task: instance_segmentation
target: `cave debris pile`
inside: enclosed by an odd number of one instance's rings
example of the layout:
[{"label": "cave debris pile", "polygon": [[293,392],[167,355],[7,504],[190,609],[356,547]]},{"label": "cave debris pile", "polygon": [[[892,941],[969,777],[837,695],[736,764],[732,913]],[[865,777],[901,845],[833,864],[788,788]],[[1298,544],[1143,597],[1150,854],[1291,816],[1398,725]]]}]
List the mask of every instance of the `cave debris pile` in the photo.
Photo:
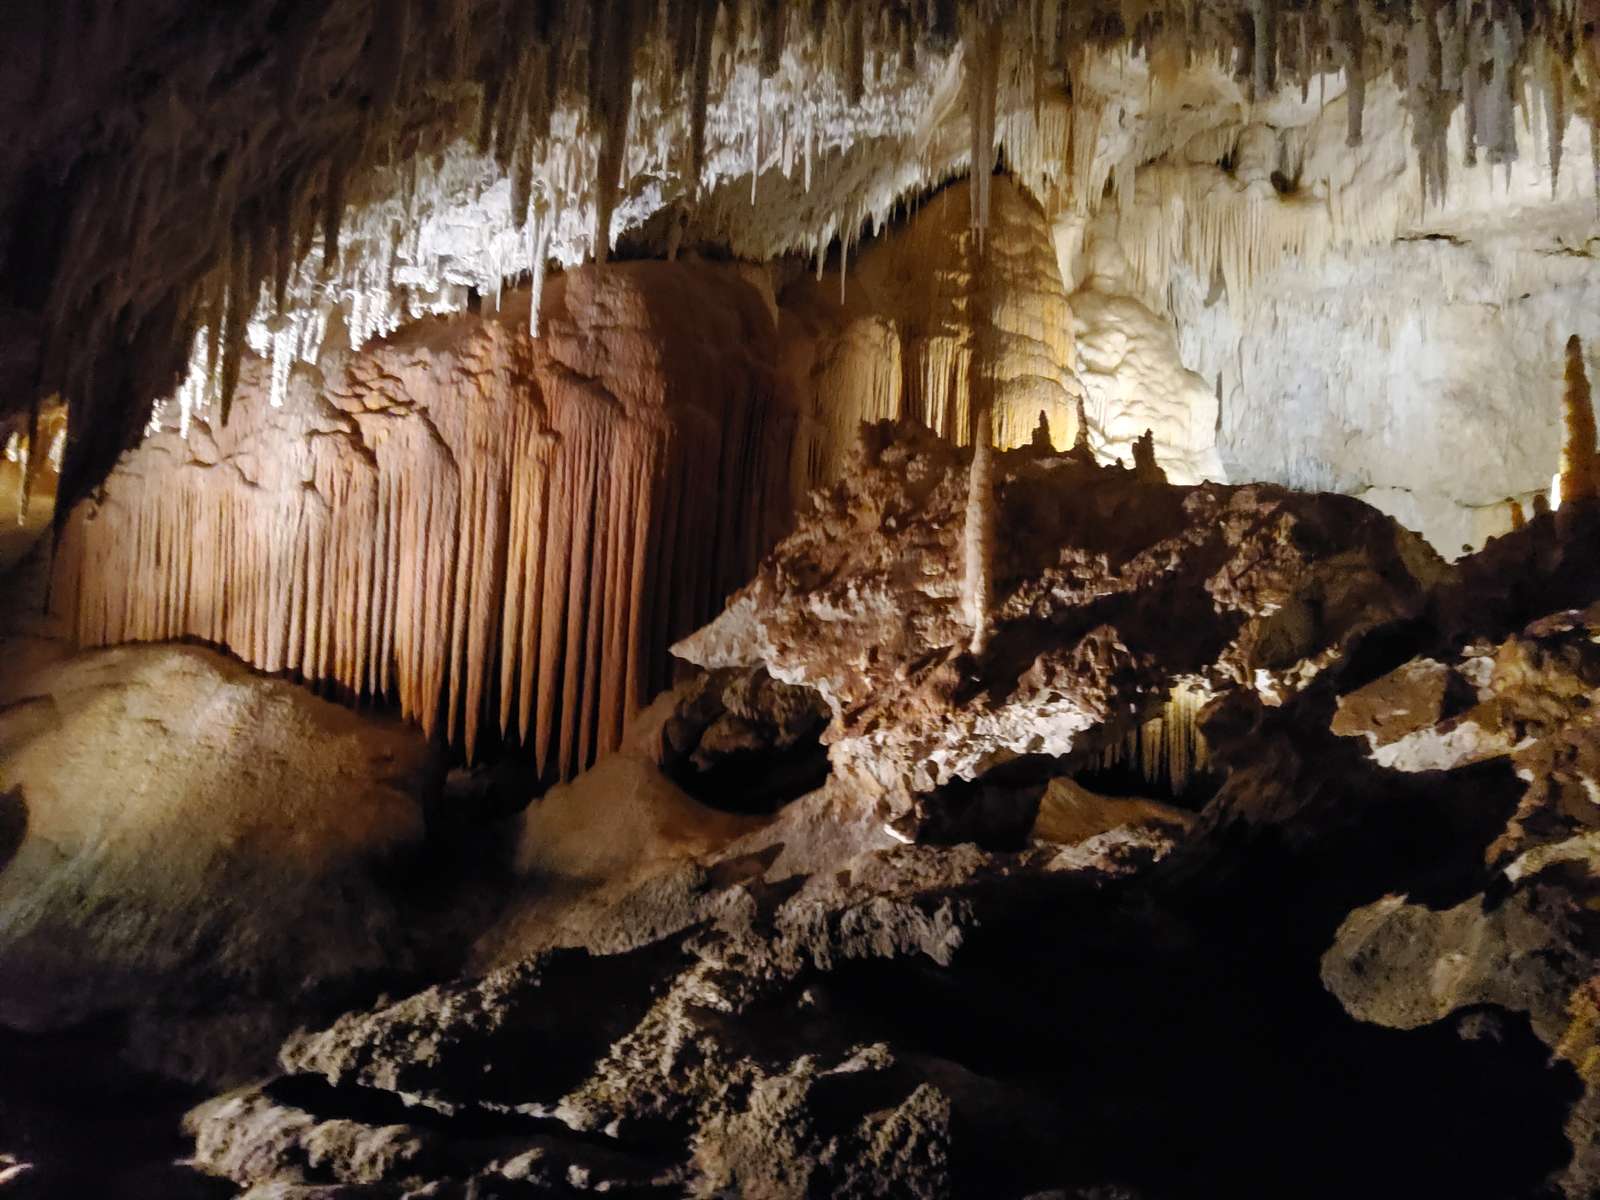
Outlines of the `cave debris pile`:
[{"label": "cave debris pile", "polygon": [[[708,669],[764,669],[774,678],[819,692],[833,717],[824,737],[836,771],[882,799],[885,815],[898,820],[920,798],[1022,759],[1057,758],[1056,774],[1132,756],[1147,775],[1182,787],[1205,756],[1194,729],[1202,703],[1233,688],[1259,692],[1276,702],[1304,685],[1361,628],[1409,614],[1444,567],[1422,541],[1358,501],[1293,493],[1270,485],[1177,487],[1166,483],[1148,455],[1133,469],[1097,466],[1084,451],[1057,452],[1046,442],[991,453],[987,479],[966,453],[913,425],[882,423],[866,429],[855,460],[714,622],[673,648],[679,656]],[[974,639],[973,580],[982,584],[985,638]],[[970,537],[975,523],[993,522],[991,536]]]}]

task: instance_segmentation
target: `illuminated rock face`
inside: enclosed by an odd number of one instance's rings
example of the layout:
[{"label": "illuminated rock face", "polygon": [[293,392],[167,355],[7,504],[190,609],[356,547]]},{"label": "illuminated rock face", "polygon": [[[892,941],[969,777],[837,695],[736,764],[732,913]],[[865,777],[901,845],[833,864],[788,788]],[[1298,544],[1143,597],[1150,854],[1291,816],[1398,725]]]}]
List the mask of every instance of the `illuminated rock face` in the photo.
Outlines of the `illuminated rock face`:
[{"label": "illuminated rock face", "polygon": [[[834,715],[826,735],[836,769],[856,777],[898,816],[912,800],[1029,754],[1095,759],[1164,714],[1179,721],[1185,680],[1212,694],[1240,687],[1278,698],[1304,685],[1358,628],[1408,612],[1441,565],[1421,540],[1349,498],[1305,496],[1267,485],[1178,487],[1043,446],[996,453],[985,484],[964,453],[914,426],[883,423],[865,430],[858,455],[718,619],[674,648],[691,663],[710,668],[762,666],[776,679],[817,689]],[[985,585],[988,638],[974,646],[966,557],[987,540],[967,537],[976,486],[992,488],[994,530]],[[1155,773],[1180,779],[1193,752],[1181,731],[1150,730],[1179,761]]]},{"label": "illuminated rock face", "polygon": [[[690,648],[762,646],[763,662],[810,677],[789,690],[756,673],[682,689],[661,738],[683,750],[681,722],[723,717],[779,717],[808,682],[844,704],[838,727],[910,776],[932,730],[951,725],[991,749],[1009,735],[1001,705],[1030,699],[1019,666],[1041,675],[1056,650],[1078,659],[1032,727],[1046,738],[1069,704],[1145,705],[1151,657],[1205,653],[1217,677],[1249,667],[1199,723],[1226,778],[1200,814],[1052,777],[1021,845],[1000,853],[975,843],[902,845],[863,805],[864,774],[840,775],[766,819],[701,809],[634,748],[529,808],[522,821],[520,889],[461,977],[364,1005],[282,1042],[276,1078],[203,1102],[186,1117],[197,1163],[243,1186],[356,1183],[396,1197],[426,1181],[438,1190],[559,1187],[563,1181],[691,1195],[862,1196],[1267,1194],[1532,1196],[1554,1179],[1575,1199],[1595,1193],[1596,931],[1595,705],[1600,672],[1596,507],[1576,501],[1565,523],[1546,515],[1454,569],[1358,501],[1257,486],[1176,488],[1039,449],[995,452],[992,477],[1002,512],[1032,501],[1030,532],[996,548],[996,632],[982,654],[967,654],[959,572],[921,570],[959,545],[966,456],[910,426],[891,442],[879,426],[874,448],[786,543],[736,609],[690,640]],[[1294,655],[1327,639],[1341,649],[1304,669]],[[776,765],[783,738],[744,741]],[[951,670],[952,687],[932,688],[922,662]]]},{"label": "illuminated rock face", "polygon": [[528,744],[540,767],[566,775],[616,744],[627,717],[667,681],[666,644],[705,617],[749,573],[787,515],[787,466],[793,419],[775,364],[773,315],[759,292],[733,270],[636,263],[574,272],[548,285],[544,337],[530,339],[524,315],[427,321],[362,353],[333,358],[322,378],[300,375],[284,408],[269,405],[264,369],[250,365],[238,410],[227,426],[156,435],[123,461],[99,500],[75,511],[59,561],[58,593],[82,645],[193,636],[226,647],[257,667],[335,683],[352,694],[397,697],[404,713],[471,751],[489,728]]},{"label": "illuminated rock face", "polygon": [[1116,196],[1054,217],[1054,228],[1077,327],[1079,370],[1091,399],[1089,418],[1126,438],[1152,427],[1159,443],[1182,440],[1185,429],[1211,431],[1227,478],[1358,495],[1424,535],[1447,557],[1510,528],[1508,498],[1530,509],[1533,494],[1547,490],[1560,443],[1562,373],[1566,338],[1600,335],[1600,273],[1592,256],[1593,186],[1588,132],[1569,110],[1519,107],[1509,127],[1522,153],[1514,162],[1469,147],[1469,123],[1461,113],[1445,125],[1436,166],[1448,169],[1448,186],[1432,190],[1414,156],[1412,97],[1389,79],[1368,81],[1363,143],[1347,145],[1349,97],[1343,78],[1330,74],[1251,105],[1241,82],[1202,64],[1164,81],[1152,64],[1133,61],[1125,72],[1092,70],[1089,87],[1108,113],[1096,151]]},{"label": "illuminated rock face", "polygon": [[37,428],[30,432],[31,420],[25,417],[10,424],[0,420],[0,571],[11,569],[32,547],[53,514],[66,435],[64,407],[56,403],[41,409]]},{"label": "illuminated rock face", "polygon": [[972,440],[974,413],[986,403],[993,407],[995,438],[1003,448],[1027,444],[1043,417],[1051,443],[1064,450],[1076,440],[1078,387],[1072,320],[1044,214],[1022,188],[1006,177],[990,180],[989,229],[981,240],[971,228],[969,185],[958,181],[931,198],[839,270],[831,267],[813,283],[800,279],[781,294],[786,328],[785,363],[795,376],[804,408],[795,466],[797,486],[812,487],[834,481],[856,439],[861,421],[913,420],[963,446]]},{"label": "illuminated rock face", "polygon": [[0,1025],[37,1032],[66,1029],[116,1013],[130,1018],[124,1051],[142,1066],[176,1077],[217,1082],[259,1072],[268,1062],[270,1042],[374,972],[416,970],[422,937],[398,894],[379,879],[416,852],[424,836],[424,805],[436,797],[444,772],[437,753],[404,723],[351,712],[284,681],[263,678],[228,657],[196,647],[126,647],[85,653],[27,669],[28,637],[0,638],[9,668],[0,685],[0,975]]}]

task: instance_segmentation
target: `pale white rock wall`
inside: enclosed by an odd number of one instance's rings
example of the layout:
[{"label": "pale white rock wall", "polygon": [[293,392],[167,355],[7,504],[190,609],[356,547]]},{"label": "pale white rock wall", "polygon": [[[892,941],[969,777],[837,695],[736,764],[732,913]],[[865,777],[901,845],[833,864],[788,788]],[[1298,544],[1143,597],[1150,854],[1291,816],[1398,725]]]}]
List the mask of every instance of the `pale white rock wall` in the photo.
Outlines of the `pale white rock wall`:
[{"label": "pale white rock wall", "polygon": [[1251,306],[1206,305],[1191,275],[1182,297],[1179,346],[1186,361],[1222,385],[1222,452],[1232,472],[1361,496],[1424,534],[1443,552],[1452,555],[1510,527],[1509,497],[1529,508],[1533,493],[1547,490],[1560,453],[1563,342],[1575,332],[1590,346],[1600,333],[1600,272],[1582,240],[1563,229],[1560,217],[1579,217],[1567,213],[1507,213],[1507,220],[1365,249],[1314,267],[1283,268]]},{"label": "pale white rock wall", "polygon": [[1133,443],[1148,431],[1153,435],[1157,460],[1173,483],[1188,484],[1227,478],[1217,450],[1218,402],[1204,378],[1184,366],[1172,322],[1140,301],[1127,277],[1127,264],[1115,242],[1101,241],[1095,248],[1090,272],[1070,298],[1079,379],[1085,394],[1091,445],[1100,459],[1133,462]]},{"label": "pale white rock wall", "polygon": [[1600,330],[1600,247],[1587,130],[1574,121],[1561,126],[1562,171],[1552,183],[1550,123],[1538,101],[1514,114],[1519,156],[1512,164],[1468,163],[1465,119],[1458,113],[1450,132],[1446,192],[1427,205],[1412,147],[1413,119],[1393,82],[1368,81],[1364,144],[1349,148],[1344,83],[1338,74],[1251,106],[1237,84],[1204,67],[1154,87],[1139,60],[1090,75],[1108,118],[1094,152],[1110,191],[1097,211],[1062,211],[1054,225],[1058,257],[1071,289],[1080,375],[1091,400],[1090,416],[1113,448],[1145,421],[1168,456],[1210,422],[1226,477],[1355,494],[1396,517],[1452,556],[1510,527],[1510,498],[1529,508],[1558,465],[1563,344],[1575,332],[1591,347]]}]

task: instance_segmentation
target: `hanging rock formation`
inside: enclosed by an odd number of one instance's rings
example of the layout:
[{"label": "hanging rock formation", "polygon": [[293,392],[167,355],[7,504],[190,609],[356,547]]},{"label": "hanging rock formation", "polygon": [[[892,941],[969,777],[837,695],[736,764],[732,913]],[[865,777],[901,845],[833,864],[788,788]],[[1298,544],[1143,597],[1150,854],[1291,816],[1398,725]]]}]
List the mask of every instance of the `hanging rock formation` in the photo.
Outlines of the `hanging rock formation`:
[{"label": "hanging rock formation", "polygon": [[707,614],[750,570],[785,521],[792,409],[774,369],[774,322],[758,291],[732,270],[646,262],[573,272],[547,285],[542,337],[529,339],[524,307],[496,319],[436,319],[296,380],[290,404],[271,406],[266,363],[250,362],[232,421],[155,435],[120,465],[99,499],[74,511],[59,558],[57,595],[82,645],[193,636],[229,648],[255,667],[333,683],[351,695],[397,698],[403,713],[472,751],[488,730],[502,731],[531,746],[539,770],[568,775],[617,743],[627,718],[668,681],[665,646]]},{"label": "hanging rock formation", "polygon": [[[976,241],[992,245],[989,167],[1000,160],[1050,213],[1086,218],[1116,210],[1157,294],[1175,266],[1193,266],[1205,297],[1219,272],[1231,298],[1278,263],[1395,237],[1427,206],[1492,191],[1493,176],[1543,202],[1587,195],[1597,177],[1569,165],[1591,155],[1599,45],[1586,7],[1542,0],[1514,10],[1459,1],[1382,6],[1327,0],[1287,14],[1252,0],[1224,0],[1191,12],[1115,4],[838,2],[667,0],[646,15],[634,0],[530,5],[503,0],[347,0],[290,18],[267,0],[217,7],[187,0],[106,9],[41,7],[8,26],[0,112],[20,135],[0,150],[4,410],[8,416],[58,392],[74,413],[62,480],[70,503],[88,492],[139,437],[157,400],[227,408],[247,343],[270,349],[281,380],[295,361],[314,362],[323,329],[344,327],[354,346],[422,313],[464,308],[469,285],[492,297],[517,276],[604,258],[620,236],[655,247],[705,241],[751,259],[851,248],[866,221],[879,228],[896,206],[965,171],[979,176],[970,210]],[[1262,404],[1279,398],[1249,379]]]},{"label": "hanging rock formation", "polygon": [[25,417],[9,424],[0,419],[0,570],[8,569],[24,556],[52,517],[66,438],[66,413],[60,403],[42,407],[37,423]]},{"label": "hanging rock formation", "polygon": [[996,444],[1009,448],[1029,441],[1043,413],[1054,445],[1065,449],[1076,436],[1077,379],[1071,317],[1044,214],[1014,182],[1001,176],[990,182],[989,234],[981,249],[971,226],[966,182],[945,188],[841,269],[830,268],[813,284],[801,278],[783,290],[786,367],[796,379],[803,410],[795,467],[797,492],[834,481],[854,441],[860,421],[914,420],[962,445],[971,442],[976,403],[986,398],[992,404]]}]

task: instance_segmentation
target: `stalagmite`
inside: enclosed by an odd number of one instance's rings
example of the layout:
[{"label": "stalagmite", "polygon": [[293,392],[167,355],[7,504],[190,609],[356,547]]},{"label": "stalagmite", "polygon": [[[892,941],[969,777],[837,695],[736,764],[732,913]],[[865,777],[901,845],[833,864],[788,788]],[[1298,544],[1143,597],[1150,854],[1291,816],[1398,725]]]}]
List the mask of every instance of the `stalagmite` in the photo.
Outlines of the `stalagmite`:
[{"label": "stalagmite", "polygon": [[1574,501],[1600,496],[1600,460],[1597,456],[1596,420],[1580,340],[1573,334],[1566,344],[1565,386],[1563,397],[1564,437],[1558,482],[1560,502],[1563,508]]},{"label": "stalagmite", "polygon": [[1156,458],[1153,431],[1148,429],[1132,444],[1133,469],[1138,479],[1142,482],[1154,484],[1164,484],[1168,481]]},{"label": "stalagmite", "polygon": [[1090,427],[1086,411],[1084,398],[1080,394],[1076,403],[1076,429],[1074,443],[1070,453],[1076,459],[1086,464],[1095,462],[1095,458],[1090,439]]},{"label": "stalagmite", "polygon": [[986,648],[991,632],[995,511],[991,417],[988,407],[983,407],[978,413],[975,425],[965,520],[963,600],[971,633],[969,651],[980,656]]}]

